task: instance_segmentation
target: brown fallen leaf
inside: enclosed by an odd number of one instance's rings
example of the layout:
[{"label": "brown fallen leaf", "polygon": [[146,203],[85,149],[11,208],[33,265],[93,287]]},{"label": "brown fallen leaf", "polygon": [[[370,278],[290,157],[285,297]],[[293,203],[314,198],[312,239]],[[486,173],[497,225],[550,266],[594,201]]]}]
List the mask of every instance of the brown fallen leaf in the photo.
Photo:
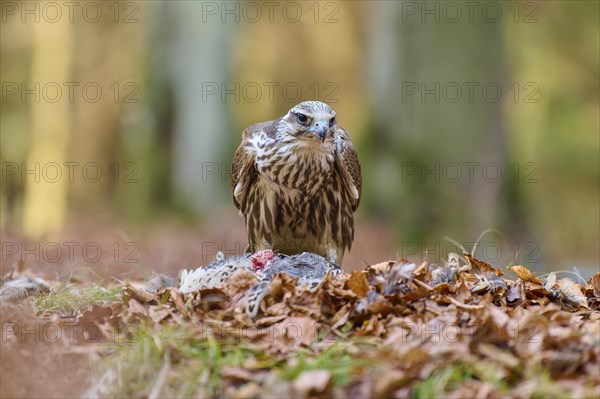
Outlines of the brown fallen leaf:
[{"label": "brown fallen leaf", "polygon": [[485,305],[484,304],[470,305],[463,303],[460,302],[456,300],[452,297],[448,296],[449,297],[446,297],[449,302],[462,309],[471,310],[475,310],[484,309]]},{"label": "brown fallen leaf", "polygon": [[131,298],[128,304],[129,310],[132,315],[141,316],[144,318],[149,317],[148,312],[148,311],[145,306],[135,299]]},{"label": "brown fallen leaf", "polygon": [[109,318],[113,316],[113,308],[109,306],[102,306],[95,304],[90,308],[77,317],[77,321],[79,324],[83,324],[95,322],[103,323]]},{"label": "brown fallen leaf", "polygon": [[367,280],[367,276],[365,272],[359,272],[353,271],[350,277],[346,282],[346,286],[349,288],[360,297],[365,297],[367,294],[370,288]]},{"label": "brown fallen leaf", "polygon": [[154,323],[158,323],[169,316],[170,314],[169,309],[162,305],[152,305],[154,306],[149,306],[148,310],[148,314],[151,319]]},{"label": "brown fallen leaf", "polygon": [[511,354],[511,352],[506,350],[502,349],[496,345],[490,343],[482,342],[477,345],[478,352],[490,359],[492,361],[498,362],[510,368],[514,368],[518,366],[520,362],[518,358]]},{"label": "brown fallen leaf", "polygon": [[436,285],[433,289],[433,291],[437,294],[445,295],[452,294],[454,290],[451,285],[446,282],[444,282]]},{"label": "brown fallen leaf", "polygon": [[302,345],[307,346],[316,341],[320,328],[319,324],[312,318],[308,317],[290,317],[272,326],[274,336],[276,336],[282,340],[286,345]]},{"label": "brown fallen leaf", "polygon": [[256,275],[249,270],[244,268],[242,268],[235,271],[231,277],[227,280],[226,291],[229,296],[232,297],[239,293],[248,289],[254,285],[258,281]]},{"label": "brown fallen leaf", "polygon": [[395,261],[389,260],[372,265],[368,266],[366,270],[372,270],[381,274],[388,272],[390,269],[395,263]]},{"label": "brown fallen leaf", "polygon": [[372,315],[368,321],[363,322],[362,326],[357,332],[357,336],[373,336],[378,337],[382,336],[385,332],[385,328],[384,323],[380,322],[380,321],[376,315]]},{"label": "brown fallen leaf", "polygon": [[431,279],[431,275],[429,272],[429,263],[427,262],[422,262],[420,266],[419,266],[412,272],[415,277],[419,279],[423,280],[428,278]]},{"label": "brown fallen leaf", "polygon": [[139,303],[144,304],[157,299],[156,295],[152,293],[147,291],[144,287],[140,287],[133,285],[127,282],[123,290],[123,296],[126,303],[127,303],[128,299],[132,298],[138,301]]},{"label": "brown fallen leaf", "polygon": [[287,292],[289,296],[295,294],[296,288],[295,279],[289,275],[284,273],[277,273],[274,277],[270,283],[269,288],[269,294],[277,299],[281,299]]},{"label": "brown fallen leaf", "polygon": [[260,318],[255,321],[255,325],[258,326],[269,326],[279,322],[287,318],[287,315],[283,314],[281,315],[269,316]]},{"label": "brown fallen leaf", "polygon": [[215,308],[213,307],[221,308],[225,308],[225,306],[229,301],[229,296],[222,290],[218,288],[211,288],[198,291],[200,300],[198,303],[205,307],[210,308]]},{"label": "brown fallen leaf", "polygon": [[402,301],[415,301],[420,299],[429,297],[431,295],[432,289],[429,285],[418,280],[415,280],[416,287],[401,296]]},{"label": "brown fallen leaf", "polygon": [[282,302],[274,302],[272,298],[267,297],[260,305],[262,310],[265,315],[272,316],[279,316],[290,317],[291,310],[286,303]]},{"label": "brown fallen leaf", "polygon": [[495,268],[488,263],[484,261],[478,259],[474,257],[469,253],[463,252],[463,255],[467,260],[472,267],[479,270],[480,272],[487,273],[493,273],[500,277],[503,276],[503,272],[499,269]]},{"label": "brown fallen leaf", "polygon": [[600,272],[597,272],[592,276],[588,282],[589,285],[592,286],[594,295],[598,298],[600,297]]},{"label": "brown fallen leaf", "polygon": [[533,283],[542,285],[542,280],[531,273],[531,271],[523,266],[519,265],[514,265],[509,267],[509,271],[510,270],[514,273],[522,280]]},{"label": "brown fallen leaf", "polygon": [[188,311],[186,310],[185,305],[183,299],[183,294],[177,290],[170,290],[170,298],[178,311],[183,317],[184,319],[188,319],[189,317]]}]

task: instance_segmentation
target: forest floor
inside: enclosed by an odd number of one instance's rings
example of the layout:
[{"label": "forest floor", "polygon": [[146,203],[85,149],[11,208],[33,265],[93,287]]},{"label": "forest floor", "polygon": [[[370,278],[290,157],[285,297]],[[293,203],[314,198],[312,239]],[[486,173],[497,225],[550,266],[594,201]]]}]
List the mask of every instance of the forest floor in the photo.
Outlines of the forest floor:
[{"label": "forest floor", "polygon": [[[57,280],[38,274],[22,263],[0,280],[2,337],[0,397],[235,397],[339,397],[401,397],[424,398],[447,397],[600,398],[600,272],[587,281],[570,274],[551,273],[538,277],[523,266],[494,267],[464,252],[458,260],[433,264],[400,259],[378,263],[335,277],[329,274],[316,289],[298,286],[290,276],[280,273],[271,282],[257,318],[250,320],[243,309],[244,292],[257,281],[248,271],[238,271],[221,287],[185,295],[176,288],[160,287],[152,293],[145,288],[143,279],[113,280],[92,283],[72,278]],[[25,287],[28,296],[17,297],[14,290]]]}]

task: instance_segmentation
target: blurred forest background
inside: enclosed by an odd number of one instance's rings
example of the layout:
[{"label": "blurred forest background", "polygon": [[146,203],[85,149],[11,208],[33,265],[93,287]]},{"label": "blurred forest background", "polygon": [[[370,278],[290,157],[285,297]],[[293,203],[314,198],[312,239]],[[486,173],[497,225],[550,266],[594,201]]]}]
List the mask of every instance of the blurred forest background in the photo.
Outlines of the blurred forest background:
[{"label": "blurred forest background", "polygon": [[[386,1],[228,2],[154,1],[126,2],[2,2],[0,62],[2,87],[0,158],[2,165],[0,204],[3,240],[80,240],[87,236],[120,235],[144,242],[145,253],[160,247],[172,257],[144,261],[151,270],[167,262],[173,268],[183,267],[181,251],[189,251],[184,263],[206,263],[198,254],[208,248],[199,241],[214,242],[233,253],[244,239],[243,221],[232,204],[228,169],[244,128],[257,122],[276,118],[300,101],[315,99],[327,102],[336,110],[339,123],[350,132],[363,164],[363,199],[359,211],[355,247],[344,262],[347,269],[401,255],[417,261],[430,256],[439,262],[451,248],[446,236],[470,248],[481,232],[494,227],[505,235],[490,233],[482,239],[482,258],[507,264],[513,260],[538,270],[577,269],[587,276],[599,268],[600,216],[600,153],[599,84],[600,58],[599,3],[595,1],[455,2]],[[3,256],[3,264],[15,259]]]}]

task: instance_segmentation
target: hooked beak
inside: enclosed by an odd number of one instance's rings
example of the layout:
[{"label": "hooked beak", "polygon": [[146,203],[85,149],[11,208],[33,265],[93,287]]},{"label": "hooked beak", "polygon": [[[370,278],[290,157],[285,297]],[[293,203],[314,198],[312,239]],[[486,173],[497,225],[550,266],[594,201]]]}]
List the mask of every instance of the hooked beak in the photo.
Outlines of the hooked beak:
[{"label": "hooked beak", "polygon": [[316,122],[309,130],[309,131],[323,142],[324,142],[325,139],[329,130],[329,125],[324,123]]}]

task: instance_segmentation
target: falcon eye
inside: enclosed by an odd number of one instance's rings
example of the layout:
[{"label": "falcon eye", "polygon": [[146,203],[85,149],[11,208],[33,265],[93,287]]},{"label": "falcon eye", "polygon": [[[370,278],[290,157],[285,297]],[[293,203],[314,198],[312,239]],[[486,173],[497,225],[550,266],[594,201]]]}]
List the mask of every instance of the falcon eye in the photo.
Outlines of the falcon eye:
[{"label": "falcon eye", "polygon": [[298,122],[302,124],[306,124],[308,121],[308,117],[306,115],[298,113],[296,115]]},{"label": "falcon eye", "polygon": [[329,123],[330,127],[332,127],[336,122],[335,117],[331,118],[331,119]]}]

